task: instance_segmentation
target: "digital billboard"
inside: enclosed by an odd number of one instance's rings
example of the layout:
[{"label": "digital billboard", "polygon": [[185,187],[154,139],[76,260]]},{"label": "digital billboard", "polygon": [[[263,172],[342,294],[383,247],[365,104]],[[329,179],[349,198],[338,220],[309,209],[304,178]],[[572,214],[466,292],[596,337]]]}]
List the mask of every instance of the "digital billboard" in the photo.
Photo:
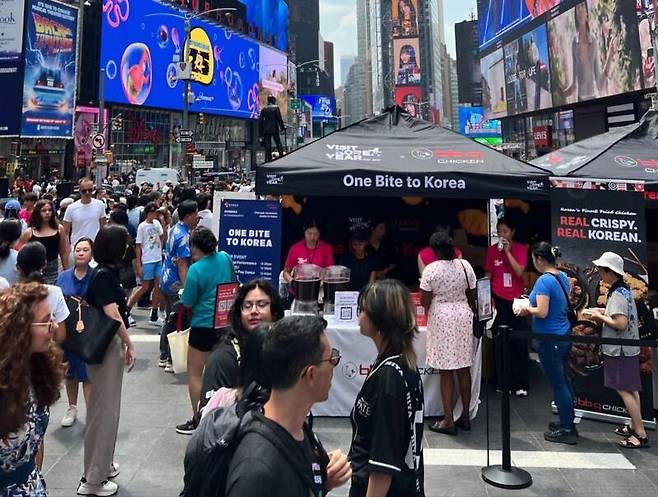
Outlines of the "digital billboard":
[{"label": "digital billboard", "polygon": [[641,75],[642,58],[637,19],[634,2],[609,0],[586,0],[548,22],[548,32],[551,57],[553,104],[557,106],[599,98],[642,89],[644,82]]},{"label": "digital billboard", "polygon": [[392,0],[392,32],[394,37],[417,37],[419,34],[418,23],[418,0]]},{"label": "digital billboard", "polygon": [[485,120],[484,111],[483,107],[469,107],[459,106],[459,132],[464,135],[470,138],[496,138],[502,136],[501,120]]},{"label": "digital billboard", "polygon": [[550,74],[546,24],[542,24],[535,29],[521,36],[504,47],[507,111],[508,116],[552,107],[551,81]]},{"label": "digital billboard", "polygon": [[76,86],[78,9],[52,0],[28,0],[25,16],[26,29],[25,35],[23,95],[21,125],[21,135],[28,137],[57,137],[68,138],[72,137],[75,108],[75,90]]},{"label": "digital billboard", "polygon": [[532,19],[541,15],[559,4],[562,0],[477,0],[478,12],[480,39],[480,49],[491,45],[497,41],[504,35],[521,26]]},{"label": "digital billboard", "polygon": [[334,97],[322,95],[302,95],[298,96],[312,107],[312,117],[320,119],[328,118],[332,118],[336,116],[335,108],[336,109]]},{"label": "digital billboard", "polygon": [[[182,59],[186,43],[184,25],[185,12],[172,5],[165,5],[153,0],[142,0],[129,4],[115,4],[119,11],[109,10],[102,16],[101,49],[101,67],[105,68],[105,99],[111,102],[176,110],[183,109],[184,82],[177,79],[175,58]],[[192,21],[189,50],[193,81],[190,87],[195,100],[190,104],[190,111],[246,118],[256,118],[258,113],[259,71],[259,44],[220,26],[197,19]]]},{"label": "digital billboard", "polygon": [[261,32],[260,38],[267,43],[286,52],[288,48],[288,3],[284,0],[238,0],[246,6],[247,22]]},{"label": "digital billboard", "polygon": [[394,69],[395,81],[395,86],[416,86],[421,84],[421,69],[419,43],[419,38],[404,38],[402,39],[394,39],[393,44]]},{"label": "digital billboard", "polygon": [[412,117],[419,118],[421,117],[421,104],[423,100],[422,95],[422,87],[416,86],[418,87],[399,87],[395,89],[395,101],[397,105],[405,109]]},{"label": "digital billboard", "polygon": [[507,116],[507,105],[505,89],[505,75],[503,49],[501,48],[480,59],[481,72],[482,94],[482,101],[486,119],[498,119]]},{"label": "digital billboard", "polygon": [[287,56],[283,53],[273,49],[264,46],[260,46],[259,51],[259,100],[261,110],[267,103],[267,98],[272,94],[277,100],[277,104],[281,112],[284,122],[287,118],[289,82],[288,81],[288,63]]},{"label": "digital billboard", "polygon": [[23,24],[25,1],[21,0],[0,0],[0,86],[3,90],[3,104],[0,108],[0,136],[14,136],[19,134],[19,117],[21,113],[21,92],[20,70],[23,42]]}]

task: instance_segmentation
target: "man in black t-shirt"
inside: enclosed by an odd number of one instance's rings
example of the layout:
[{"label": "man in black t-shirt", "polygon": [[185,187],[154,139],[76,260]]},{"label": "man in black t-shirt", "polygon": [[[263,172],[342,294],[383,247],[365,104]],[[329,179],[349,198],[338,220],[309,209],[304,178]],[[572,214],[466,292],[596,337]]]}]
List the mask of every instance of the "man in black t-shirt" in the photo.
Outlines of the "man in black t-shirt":
[{"label": "man in black t-shirt", "polygon": [[334,369],[340,359],[339,351],[332,349],[324,330],[326,322],[314,316],[293,316],[284,318],[273,325],[263,344],[263,368],[268,372],[271,390],[270,398],[264,407],[264,416],[256,415],[245,428],[247,432],[241,440],[231,460],[225,495],[229,497],[324,497],[328,491],[347,482],[351,477],[350,463],[341,451],[334,451],[328,454],[305,422],[306,417],[314,404],[327,400]]},{"label": "man in black t-shirt", "polygon": [[375,278],[377,266],[377,260],[373,257],[368,256],[366,249],[369,237],[368,231],[363,230],[354,231],[350,236],[350,251],[344,255],[341,261],[342,265],[350,269],[350,282],[348,287],[350,291],[359,291]]}]

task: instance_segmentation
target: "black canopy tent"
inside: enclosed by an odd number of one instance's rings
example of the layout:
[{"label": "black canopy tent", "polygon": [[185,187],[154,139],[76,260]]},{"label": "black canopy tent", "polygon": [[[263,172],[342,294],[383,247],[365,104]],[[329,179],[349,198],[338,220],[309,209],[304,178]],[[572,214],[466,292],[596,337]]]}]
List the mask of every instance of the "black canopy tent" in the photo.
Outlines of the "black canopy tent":
[{"label": "black canopy tent", "polygon": [[532,164],[550,171],[553,176],[563,176],[579,178],[591,178],[644,181],[650,185],[658,185],[658,111],[648,111],[638,123],[614,129],[606,133],[580,141],[534,160]]},{"label": "black canopy tent", "polygon": [[548,197],[548,171],[532,165],[516,160],[454,132],[412,117],[399,107],[391,107],[380,115],[348,126],[276,160],[263,165],[256,170],[256,194],[336,196],[414,196],[448,198],[477,198],[484,199],[504,197],[530,199]]}]

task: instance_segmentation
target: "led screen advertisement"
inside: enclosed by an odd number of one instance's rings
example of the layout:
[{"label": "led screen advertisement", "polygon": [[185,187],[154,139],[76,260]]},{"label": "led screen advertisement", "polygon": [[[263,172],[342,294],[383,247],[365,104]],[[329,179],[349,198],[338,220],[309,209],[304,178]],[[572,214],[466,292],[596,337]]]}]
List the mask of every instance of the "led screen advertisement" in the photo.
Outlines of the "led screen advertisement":
[{"label": "led screen advertisement", "polygon": [[19,132],[19,118],[21,111],[21,93],[20,69],[23,41],[23,24],[25,1],[21,0],[0,0],[0,86],[3,90],[4,103],[0,108],[0,136],[16,136]]},{"label": "led screen advertisement", "polygon": [[52,0],[29,0],[25,14],[24,70],[21,135],[28,137],[57,137],[68,138],[72,137],[75,106],[76,69],[78,9]]},{"label": "led screen advertisement", "polygon": [[402,39],[394,39],[393,47],[395,86],[416,86],[421,84],[421,69],[419,43],[419,38],[406,38]]},{"label": "led screen advertisement", "polygon": [[288,6],[285,0],[238,0],[246,6],[247,22],[256,29],[261,31],[261,36],[262,40],[283,51],[287,51],[288,45]]},{"label": "led screen advertisement", "polygon": [[335,108],[335,100],[332,96],[318,95],[300,95],[299,97],[312,106],[312,117],[320,119],[331,118],[336,117]]},{"label": "led screen advertisement", "polygon": [[260,45],[259,54],[259,100],[261,110],[267,103],[267,98],[272,95],[276,98],[276,102],[285,121],[287,117],[288,107],[289,84],[288,79],[288,63],[287,56],[281,52]]},{"label": "led screen advertisement", "polygon": [[507,105],[505,89],[505,78],[503,48],[501,48],[482,58],[480,62],[481,70],[482,96],[483,107],[487,119],[497,119],[507,116]]},{"label": "led screen advertisement", "polygon": [[[165,5],[153,0],[142,0],[130,3],[114,4],[114,0],[105,0],[105,5],[113,4],[115,8],[103,10],[101,40],[101,67],[105,68],[105,99],[111,102],[176,110],[183,109],[184,82],[177,80],[175,58],[182,59],[186,44],[184,26],[185,12],[171,5]],[[188,53],[194,81],[190,85],[194,98],[189,111],[245,118],[256,118],[258,113],[259,69],[259,44],[222,27],[198,20],[193,20]]]},{"label": "led screen advertisement", "polygon": [[562,0],[478,0],[478,12],[480,39],[480,48],[484,48],[493,44],[506,34],[523,25],[534,18],[538,17],[559,4]]},{"label": "led screen advertisement", "polygon": [[418,24],[418,0],[392,0],[392,10],[391,14],[392,20],[392,32],[394,37],[418,37],[419,33]]},{"label": "led screen advertisement", "polygon": [[458,131],[462,134],[470,138],[493,138],[502,136],[501,120],[485,120],[484,109],[481,107],[462,107],[459,107],[459,123],[460,127]]},{"label": "led screen advertisement", "polygon": [[548,35],[551,58],[553,105],[558,106],[639,90],[645,86],[645,82],[642,78],[642,58],[637,19],[634,2],[610,0],[586,0],[548,22]]},{"label": "led screen advertisement", "polygon": [[397,105],[405,109],[412,117],[419,118],[421,117],[421,104],[423,100],[422,95],[422,87],[399,87],[395,89],[395,101]]},{"label": "led screen advertisement", "polygon": [[508,116],[548,108],[552,106],[551,84],[546,25],[543,24],[513,41],[504,47],[507,111]]}]

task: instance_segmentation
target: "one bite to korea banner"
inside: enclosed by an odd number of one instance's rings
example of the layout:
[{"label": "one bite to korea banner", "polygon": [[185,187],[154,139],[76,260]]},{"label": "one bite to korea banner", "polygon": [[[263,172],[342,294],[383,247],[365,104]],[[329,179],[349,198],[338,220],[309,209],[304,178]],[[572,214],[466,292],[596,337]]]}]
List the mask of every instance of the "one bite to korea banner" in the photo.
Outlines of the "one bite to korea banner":
[{"label": "one bite to korea banner", "polygon": [[281,237],[282,211],[279,202],[271,200],[244,200],[222,199],[221,204],[219,234],[219,248],[231,255],[238,278],[241,283],[246,283],[252,280],[261,278],[269,280],[277,287],[279,283],[279,274],[281,267]]},{"label": "one bite to korea banner", "polygon": [[[625,260],[625,281],[631,289],[638,307],[638,318],[641,338],[650,338],[656,326],[647,306],[648,294],[647,248],[644,191],[644,182],[632,182],[551,178],[552,242],[561,248],[562,256],[558,267],[568,276],[572,288],[570,296],[571,303],[578,313],[578,322],[572,331],[572,335],[601,336],[601,326],[588,319],[587,308],[605,308],[609,286],[601,279],[592,261],[609,251],[617,253]],[[583,416],[602,419],[628,418],[628,413],[617,391],[604,387],[604,358],[600,346],[593,344],[573,343],[569,360],[569,372],[576,397],[577,409]],[[653,422],[652,350],[642,346],[640,356],[640,371],[642,390],[640,394],[643,419]]]}]

